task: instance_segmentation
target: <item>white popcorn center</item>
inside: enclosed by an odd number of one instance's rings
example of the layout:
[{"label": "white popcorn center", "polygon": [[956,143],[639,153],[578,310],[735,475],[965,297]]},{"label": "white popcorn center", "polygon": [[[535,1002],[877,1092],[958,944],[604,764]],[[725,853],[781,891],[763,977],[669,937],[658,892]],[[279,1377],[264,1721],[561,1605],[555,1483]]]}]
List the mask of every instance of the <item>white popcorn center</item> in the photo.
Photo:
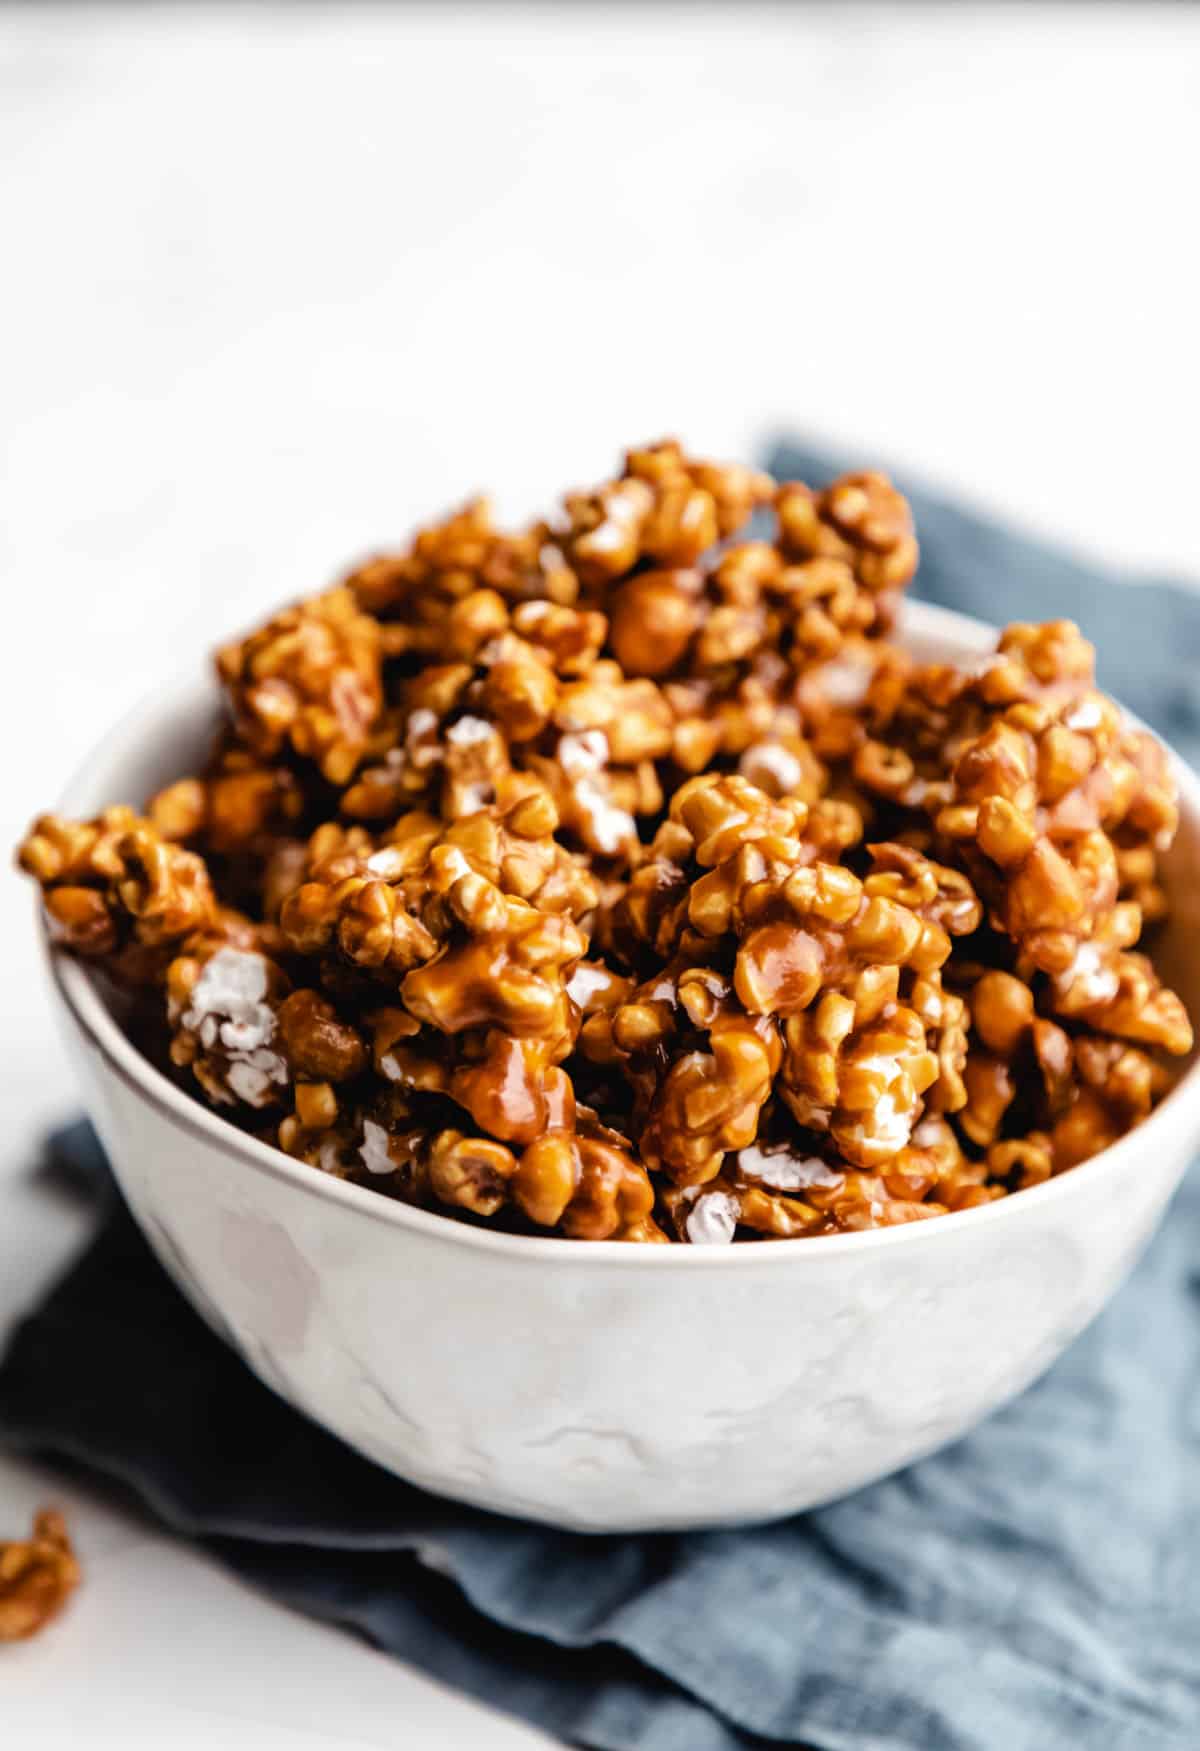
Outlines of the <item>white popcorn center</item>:
[{"label": "white popcorn center", "polygon": [[558,761],[571,782],[574,798],[587,820],[589,832],[596,849],[604,854],[614,854],[632,838],[636,838],[636,825],[631,814],[613,804],[599,776],[608,763],[610,743],[602,730],[592,729],[562,735],[558,745]]},{"label": "white popcorn center", "polygon": [[182,1017],[182,1025],[195,1033],[205,1051],[223,1050],[228,1056],[225,1080],[232,1098],[258,1108],[271,1100],[273,1085],[287,1083],[287,1069],[283,1057],[269,1047],[276,1030],[275,1016],[266,998],[268,979],[266,963],[259,954],[224,947],[207,962],[192,992],[189,1007]]},{"label": "white popcorn center", "polygon": [[721,1190],[700,1194],[686,1218],[685,1227],[688,1239],[694,1245],[728,1244],[733,1240],[740,1211],[740,1202],[733,1194]]},{"label": "white popcorn center", "polygon": [[1090,942],[1083,942],[1078,947],[1071,963],[1055,981],[1060,994],[1078,994],[1088,1004],[1105,1002],[1116,996],[1120,983],[1116,969],[1106,964],[1099,946]]},{"label": "white popcorn center", "polygon": [[1103,722],[1103,713],[1099,699],[1087,698],[1069,712],[1063,720],[1067,728],[1077,731],[1086,731],[1097,727]]},{"label": "white popcorn center", "polygon": [[740,774],[753,783],[758,783],[764,774],[777,786],[779,795],[785,796],[799,786],[803,777],[803,768],[800,760],[792,751],[777,742],[764,741],[755,744],[742,755],[739,765]]},{"label": "white popcorn center", "polygon": [[857,1067],[886,1077],[886,1085],[873,1110],[869,1136],[864,1123],[850,1127],[850,1132],[864,1149],[869,1149],[876,1159],[882,1159],[897,1152],[908,1143],[915,1115],[910,1105],[902,1106],[898,1098],[898,1087],[904,1076],[899,1060],[894,1055],[876,1054],[860,1060]]},{"label": "white popcorn center", "polygon": [[389,1174],[396,1172],[396,1164],[390,1155],[388,1134],[384,1126],[365,1118],[363,1127],[364,1139],[358,1152],[367,1172],[378,1175]]},{"label": "white popcorn center", "polygon": [[873,665],[870,661],[857,660],[848,655],[825,662],[816,673],[823,696],[832,706],[850,709],[860,706],[866,698],[873,677]]},{"label": "white popcorn center", "polygon": [[590,998],[605,987],[610,981],[610,976],[605,969],[580,963],[566,984],[566,991],[571,1000],[581,1008],[585,1007]]},{"label": "white popcorn center", "polygon": [[475,746],[487,741],[494,733],[493,727],[488,721],[467,714],[446,730],[446,740],[459,747]]},{"label": "white popcorn center", "polygon": [[754,1144],[738,1152],[736,1159],[739,1170],[746,1178],[758,1181],[771,1188],[783,1192],[798,1191],[812,1187],[834,1188],[842,1183],[844,1176],[818,1156],[798,1156],[785,1146],[765,1150]]}]

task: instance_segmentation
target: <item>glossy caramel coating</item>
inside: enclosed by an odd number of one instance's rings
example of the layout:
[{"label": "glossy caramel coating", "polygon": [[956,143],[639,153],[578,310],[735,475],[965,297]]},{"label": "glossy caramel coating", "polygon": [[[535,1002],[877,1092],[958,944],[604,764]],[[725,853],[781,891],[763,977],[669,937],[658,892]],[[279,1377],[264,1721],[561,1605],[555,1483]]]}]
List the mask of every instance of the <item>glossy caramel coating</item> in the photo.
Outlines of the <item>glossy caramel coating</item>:
[{"label": "glossy caramel coating", "polygon": [[62,1515],[53,1509],[41,1509],[34,1517],[30,1538],[0,1542],[0,1642],[26,1639],[38,1633],[61,1609],[80,1579],[80,1571]]}]

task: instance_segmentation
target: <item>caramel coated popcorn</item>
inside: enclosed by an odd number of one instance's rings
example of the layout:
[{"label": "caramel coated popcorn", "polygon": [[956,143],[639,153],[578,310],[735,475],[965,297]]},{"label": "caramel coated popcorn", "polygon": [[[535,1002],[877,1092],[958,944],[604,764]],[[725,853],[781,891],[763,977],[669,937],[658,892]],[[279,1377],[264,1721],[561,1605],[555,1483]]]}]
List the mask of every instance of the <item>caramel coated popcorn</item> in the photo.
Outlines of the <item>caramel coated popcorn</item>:
[{"label": "caramel coated popcorn", "polygon": [[203,858],[168,841],[153,825],[126,807],[116,805],[91,822],[73,822],[56,815],[39,816],[19,850],[19,865],[39,882],[43,892],[45,917],[53,939],[78,954],[114,963],[132,944],[149,951],[164,948],[214,920],[218,908]]},{"label": "caramel coated popcorn", "polygon": [[224,649],[216,658],[227,721],[210,762],[133,810],[114,806],[89,823],[42,816],[20,849],[57,943],[99,964],[133,993],[172,1073],[230,1120],[315,1169],[411,1204],[518,1233],[704,1245],[872,1229],[971,1208],[1037,1184],[1108,1146],[1148,1114],[1193,1038],[1182,1003],[1158,976],[1143,935],[1167,910],[1158,866],[1177,824],[1167,755],[1095,687],[1092,648],[1070,622],[1009,626],[989,659],[965,669],[916,664],[890,636],[919,555],[908,504],[881,473],[853,473],[820,489],[690,457],[672,441],[630,451],[619,478],[566,496],[560,512],[513,534],[478,499]]},{"label": "caramel coated popcorn", "polygon": [[44,1508],[35,1515],[30,1538],[0,1543],[0,1642],[29,1638],[39,1632],[59,1611],[80,1580],[80,1572],[61,1513]]}]

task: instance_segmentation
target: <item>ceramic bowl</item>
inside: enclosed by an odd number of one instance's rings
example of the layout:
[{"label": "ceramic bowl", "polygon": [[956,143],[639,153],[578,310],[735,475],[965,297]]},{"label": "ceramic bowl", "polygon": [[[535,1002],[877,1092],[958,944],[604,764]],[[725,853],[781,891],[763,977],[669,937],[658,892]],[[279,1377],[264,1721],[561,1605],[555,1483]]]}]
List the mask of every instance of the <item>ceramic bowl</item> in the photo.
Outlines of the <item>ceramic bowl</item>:
[{"label": "ceramic bowl", "polygon": [[[206,1320],[272,1389],[381,1466],[427,1489],[499,1512],[584,1530],[677,1529],[776,1517],[842,1496],[955,1439],[1030,1383],[1098,1313],[1141,1253],[1200,1139],[1200,1069],[1192,1068],[1145,1124],[1100,1156],[1050,1182],[983,1208],[894,1229],[805,1241],[699,1248],[580,1243],[492,1234],[337,1181],[249,1139],[170,1084],[128,1043],[83,966],[51,954],[54,987],[86,1097],[128,1203],[160,1261]],[[63,803],[74,815],[145,794],[185,769],[205,743],[217,707],[211,683],[201,675],[142,706],[92,756]],[[1178,764],[1183,823],[1166,872],[1175,911],[1160,953],[1165,974],[1200,1016],[1200,781]],[[990,648],[995,634],[981,624],[915,603],[907,609],[904,640],[924,658],[965,659]]]}]

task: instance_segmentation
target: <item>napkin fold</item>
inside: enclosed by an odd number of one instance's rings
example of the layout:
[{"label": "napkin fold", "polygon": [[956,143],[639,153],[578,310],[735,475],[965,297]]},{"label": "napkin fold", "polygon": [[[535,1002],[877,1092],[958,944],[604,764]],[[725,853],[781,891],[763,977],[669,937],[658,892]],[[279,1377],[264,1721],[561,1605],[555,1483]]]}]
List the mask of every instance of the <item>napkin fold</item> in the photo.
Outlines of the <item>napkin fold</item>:
[{"label": "napkin fold", "polygon": [[[51,1139],[50,1163],[97,1200],[98,1232],[86,1253],[15,1332],[0,1368],[0,1444],[80,1465],[131,1490],[159,1521],[206,1546],[250,1583],[312,1615],[352,1628],[446,1681],[595,1751],[716,1751],[803,1744],[825,1751],[1148,1751],[1200,1744],[1200,1177],[1193,1171],[1128,1286],[1046,1377],[962,1442],[832,1506],[770,1525],[700,1534],[617,1537],[562,1534],[440,1500],[387,1475],[273,1396],[202,1323],[161,1272],[120,1200],[91,1127],[81,1122]],[[1200,750],[1200,599],[1169,583],[1129,584],[932,497],[904,476],[923,540],[918,594],[996,620],[1072,615],[1099,642],[1105,683],[1188,753]],[[791,443],[771,457],[774,472],[821,482],[844,461]]]}]

